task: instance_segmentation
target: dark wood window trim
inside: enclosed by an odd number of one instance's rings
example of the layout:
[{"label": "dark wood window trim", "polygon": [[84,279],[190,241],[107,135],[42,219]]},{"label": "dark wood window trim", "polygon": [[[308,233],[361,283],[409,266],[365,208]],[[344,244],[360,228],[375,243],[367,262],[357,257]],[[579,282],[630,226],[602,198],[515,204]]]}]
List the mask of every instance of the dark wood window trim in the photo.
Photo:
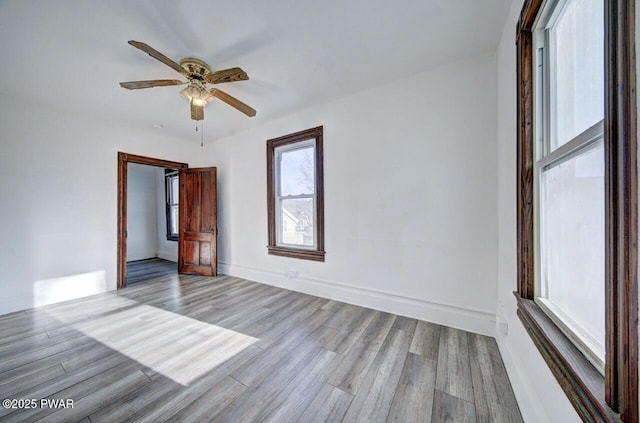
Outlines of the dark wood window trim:
[{"label": "dark wood window trim", "polygon": [[164,182],[165,180],[165,189],[166,219],[166,239],[169,241],[178,241],[179,237],[178,233],[173,234],[171,231],[171,207],[172,205],[170,201],[170,188],[169,183],[172,177],[179,175],[179,169],[165,169]]},{"label": "dark wood window trim", "polygon": [[606,58],[605,77],[607,82],[605,94],[605,185],[606,189],[605,206],[606,232],[606,304],[607,350],[612,352],[605,371],[606,383],[606,400],[616,410],[620,412],[625,422],[640,422],[638,406],[638,290],[637,279],[638,259],[637,164],[637,108],[635,42],[635,0],[607,0],[605,14],[608,22],[605,43],[605,54]]},{"label": "dark wood window trim", "polygon": [[532,30],[535,18],[541,9],[543,0],[527,0],[523,7],[518,25],[516,45],[517,49],[517,95],[518,135],[517,144],[517,225],[518,291],[523,298],[532,299],[534,295],[534,205],[533,201],[534,191],[533,171],[534,163],[533,118],[534,111],[533,98],[533,35]]},{"label": "dark wood window trim", "polygon": [[543,0],[525,0],[517,30],[518,127],[517,172],[518,188],[517,192],[518,316],[576,410],[584,421],[612,422],[619,418],[625,422],[638,423],[638,309],[637,260],[638,254],[636,84],[635,41],[635,0],[607,0],[605,4],[605,221],[606,240],[605,251],[606,351],[605,377],[601,376],[577,349],[534,302],[534,212],[533,170],[534,156],[533,123],[533,26],[542,6]]},{"label": "dark wood window trim", "polygon": [[126,264],[127,246],[127,191],[128,169],[128,163],[135,163],[149,165],[158,167],[179,169],[188,168],[188,164],[135,155],[122,152],[118,152],[117,187],[118,192],[117,203],[117,271],[116,280],[118,289],[126,287],[126,276],[127,268]]},{"label": "dark wood window trim", "polygon": [[615,422],[615,416],[605,402],[603,377],[554,323],[533,301],[524,299],[516,293],[518,304],[518,315],[533,341],[574,406],[584,421],[603,422]]},{"label": "dark wood window trim", "polygon": [[[267,140],[266,152],[267,160],[267,183],[268,243],[267,248],[269,254],[293,258],[321,261],[325,261],[324,240],[324,192],[323,169],[323,126],[313,128],[276,138]],[[316,249],[292,248],[277,245],[276,238],[275,187],[275,148],[303,141],[315,138],[315,183],[316,205],[315,235],[317,243]]]}]

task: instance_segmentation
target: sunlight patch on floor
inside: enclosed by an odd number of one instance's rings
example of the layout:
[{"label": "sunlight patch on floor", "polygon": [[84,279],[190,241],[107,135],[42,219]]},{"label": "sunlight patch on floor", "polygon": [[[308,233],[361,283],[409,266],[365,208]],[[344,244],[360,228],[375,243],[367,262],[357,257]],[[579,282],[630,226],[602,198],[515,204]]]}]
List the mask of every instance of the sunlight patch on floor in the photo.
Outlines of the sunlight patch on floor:
[{"label": "sunlight patch on floor", "polygon": [[184,386],[218,366],[259,340],[250,336],[155,307],[113,295],[99,300],[98,304],[103,309],[109,309],[110,302],[114,302],[108,314],[78,322],[78,313],[87,315],[92,310],[82,310],[86,306],[79,302],[75,309],[50,307],[46,311],[57,319],[70,324],[71,327]]}]

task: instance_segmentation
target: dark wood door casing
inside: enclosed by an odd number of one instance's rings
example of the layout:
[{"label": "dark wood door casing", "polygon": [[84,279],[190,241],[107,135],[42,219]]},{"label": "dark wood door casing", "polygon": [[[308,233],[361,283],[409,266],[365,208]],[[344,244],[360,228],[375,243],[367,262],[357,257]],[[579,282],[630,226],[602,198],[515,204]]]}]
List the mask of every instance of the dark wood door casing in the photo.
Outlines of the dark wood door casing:
[{"label": "dark wood door casing", "polygon": [[118,172],[117,221],[117,271],[116,280],[118,289],[126,287],[126,278],[127,232],[127,197],[128,163],[136,163],[159,167],[179,169],[187,168],[189,164],[130,154],[122,152],[118,152]]},{"label": "dark wood door casing", "polygon": [[217,276],[217,245],[216,182],[216,167],[210,168],[180,169],[180,187],[179,256],[179,273],[209,276]]}]

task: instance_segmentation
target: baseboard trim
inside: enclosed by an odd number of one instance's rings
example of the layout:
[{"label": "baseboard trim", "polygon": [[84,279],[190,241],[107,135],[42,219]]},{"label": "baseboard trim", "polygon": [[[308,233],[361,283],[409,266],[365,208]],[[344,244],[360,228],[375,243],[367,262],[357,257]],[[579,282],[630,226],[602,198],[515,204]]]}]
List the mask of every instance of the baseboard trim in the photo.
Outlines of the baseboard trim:
[{"label": "baseboard trim", "polygon": [[149,250],[145,251],[138,251],[128,252],[127,255],[127,259],[126,257],[127,262],[140,260],[157,257],[156,256],[156,250]]},{"label": "baseboard trim", "polygon": [[440,324],[484,335],[496,337],[496,316],[490,313],[449,305],[411,298],[386,292],[370,289],[350,286],[343,283],[304,277],[289,278],[281,273],[255,267],[218,261],[219,273],[221,273],[303,293],[409,317]]},{"label": "baseboard trim", "polygon": [[174,254],[161,251],[158,251],[157,256],[159,258],[170,261],[174,262],[178,262],[178,259],[177,254]]}]

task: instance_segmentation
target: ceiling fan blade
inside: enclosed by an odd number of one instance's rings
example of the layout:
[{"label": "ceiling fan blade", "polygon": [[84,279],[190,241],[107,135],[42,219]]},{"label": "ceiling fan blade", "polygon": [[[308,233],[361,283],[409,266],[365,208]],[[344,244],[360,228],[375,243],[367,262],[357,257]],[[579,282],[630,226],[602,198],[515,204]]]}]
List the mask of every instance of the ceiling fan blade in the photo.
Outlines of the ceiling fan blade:
[{"label": "ceiling fan blade", "polygon": [[195,105],[192,101],[190,105],[191,113],[191,119],[193,120],[200,121],[204,119],[204,108],[203,106]]},{"label": "ceiling fan blade", "polygon": [[178,80],[147,80],[145,81],[138,81],[120,82],[120,86],[129,90],[155,87],[164,86],[170,86],[181,85],[185,83]]},{"label": "ceiling fan blade", "polygon": [[250,117],[256,116],[256,110],[232,96],[218,89],[214,88],[209,92],[214,96],[243,113]]},{"label": "ceiling fan blade", "polygon": [[249,78],[245,71],[238,67],[236,67],[218,71],[205,75],[205,79],[208,83],[213,84],[248,80]]},{"label": "ceiling fan blade", "polygon": [[179,64],[148,45],[144,43],[132,40],[128,41],[128,43],[133,46],[147,53],[152,57],[172,68],[181,74],[186,74],[186,71]]}]

